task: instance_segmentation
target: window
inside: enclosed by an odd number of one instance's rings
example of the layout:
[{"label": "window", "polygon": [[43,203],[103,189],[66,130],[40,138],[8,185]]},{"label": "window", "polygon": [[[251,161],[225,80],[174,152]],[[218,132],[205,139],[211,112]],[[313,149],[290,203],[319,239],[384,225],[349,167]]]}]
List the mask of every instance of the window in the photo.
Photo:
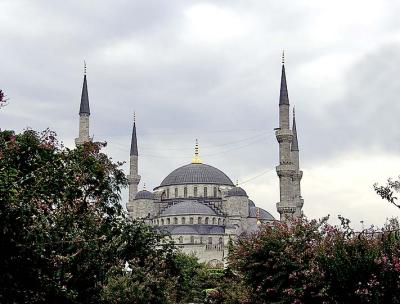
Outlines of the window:
[{"label": "window", "polygon": [[179,243],[183,243],[183,237],[181,235],[179,238]]},{"label": "window", "polygon": [[198,224],[202,224],[202,217],[198,217]]},{"label": "window", "polygon": [[174,219],[174,223],[175,225],[178,224],[178,218],[175,217]]},{"label": "window", "polygon": [[175,188],[175,198],[178,197],[178,188]]},{"label": "window", "polygon": [[170,196],[170,192],[169,187],[166,191],[166,197],[168,200]]},{"label": "window", "polygon": [[161,225],[164,225],[164,219],[161,220]]},{"label": "window", "polygon": [[190,220],[190,224],[193,224],[194,222],[194,220],[191,216]]},{"label": "window", "polygon": [[203,238],[204,237],[200,236],[200,244],[203,244]]},{"label": "window", "polygon": [[221,236],[219,239],[219,244],[223,244],[223,238]]},{"label": "window", "polygon": [[212,237],[209,237],[208,240],[208,244],[212,244]]},{"label": "window", "polygon": [[184,224],[185,224],[185,217],[182,217],[181,219],[181,223]]},{"label": "window", "polygon": [[216,219],[214,217],[212,220],[212,224],[215,225],[216,223]]},{"label": "window", "polygon": [[205,219],[205,224],[208,225],[209,223],[209,219],[207,216]]},{"label": "window", "polygon": [[187,198],[187,187],[184,187],[184,197]]},{"label": "window", "polygon": [[219,217],[218,221],[218,225],[221,225],[221,219]]},{"label": "window", "polygon": [[217,197],[217,187],[214,187],[213,189],[214,193],[214,197]]},{"label": "window", "polygon": [[194,243],[194,236],[191,236],[190,239],[190,241],[193,245]]},{"label": "window", "polygon": [[207,197],[208,196],[207,191],[207,187],[204,187],[204,197]]},{"label": "window", "polygon": [[157,218],[157,225],[159,225],[159,220]]},{"label": "window", "polygon": [[172,222],[170,222],[170,218],[167,219],[167,223],[168,225]]},{"label": "window", "polygon": [[197,197],[198,196],[198,192],[197,187],[194,187],[194,197]]},{"label": "window", "polygon": [[224,226],[226,222],[224,218],[223,220],[223,224]]}]

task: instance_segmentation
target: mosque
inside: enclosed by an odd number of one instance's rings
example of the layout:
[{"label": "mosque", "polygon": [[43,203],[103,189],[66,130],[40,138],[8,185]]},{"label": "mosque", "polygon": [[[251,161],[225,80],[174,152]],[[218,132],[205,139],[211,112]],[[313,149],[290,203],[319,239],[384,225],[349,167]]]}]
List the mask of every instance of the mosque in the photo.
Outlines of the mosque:
[{"label": "mosque", "polygon": [[[201,162],[197,141],[193,158],[190,164],[185,164],[169,173],[153,191],[144,190],[138,191],[138,187],[141,177],[138,173],[139,156],[135,121],[133,125],[130,153],[129,199],[126,205],[128,213],[132,218],[141,220],[157,229],[168,232],[183,252],[196,255],[200,262],[205,262],[214,267],[222,267],[225,263],[228,252],[229,243],[240,235],[256,231],[261,224],[270,224],[276,219],[267,211],[258,207],[249,197],[244,189],[235,185],[232,181],[222,170]],[[301,215],[303,203],[300,186],[302,175],[299,164],[299,153],[295,114],[293,109],[293,121],[290,129],[290,109],[286,79],[284,60],[282,60],[282,66],[279,105],[279,127],[275,129],[276,138],[279,146],[279,163],[276,169],[280,184],[280,200],[276,205],[282,222]],[[85,70],[79,115],[79,136],[75,141],[77,146],[91,140],[89,136],[89,124],[90,112],[86,72]]]}]

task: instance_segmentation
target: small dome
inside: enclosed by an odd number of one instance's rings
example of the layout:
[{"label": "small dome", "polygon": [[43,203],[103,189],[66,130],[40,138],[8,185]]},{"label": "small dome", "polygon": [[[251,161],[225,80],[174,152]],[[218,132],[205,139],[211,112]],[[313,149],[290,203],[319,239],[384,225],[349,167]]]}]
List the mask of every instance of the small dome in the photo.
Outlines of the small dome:
[{"label": "small dome", "polygon": [[209,165],[203,164],[192,163],[178,168],[172,172],[164,179],[159,187],[169,186],[174,185],[197,184],[207,184],[226,185],[233,186],[232,182],[228,176],[220,170],[216,168]]},{"label": "small dome", "polygon": [[150,192],[146,190],[141,190],[143,191],[140,191],[136,194],[135,199],[146,199],[153,200],[154,198],[154,197],[153,193]]},{"label": "small dome", "polygon": [[230,196],[243,196],[247,197],[247,192],[246,194],[245,190],[240,187],[234,187],[229,190],[227,195]]},{"label": "small dome", "polygon": [[161,216],[176,215],[192,215],[190,214],[197,215],[217,215],[215,211],[211,208],[210,207],[196,201],[183,201],[169,207],[162,212]]},{"label": "small dome", "polygon": [[249,200],[249,209],[251,207],[255,207],[255,203],[251,200]]}]

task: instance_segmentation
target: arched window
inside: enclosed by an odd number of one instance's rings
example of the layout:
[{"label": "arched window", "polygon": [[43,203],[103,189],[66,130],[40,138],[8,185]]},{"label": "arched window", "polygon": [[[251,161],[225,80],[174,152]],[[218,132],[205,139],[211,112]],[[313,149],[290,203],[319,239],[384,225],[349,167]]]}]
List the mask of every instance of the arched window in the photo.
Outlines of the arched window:
[{"label": "arched window", "polygon": [[185,224],[185,217],[182,217],[181,220],[181,224]]},{"label": "arched window", "polygon": [[187,187],[184,187],[184,197],[187,198]]},{"label": "arched window", "polygon": [[179,243],[183,243],[183,237],[181,235],[179,238]]},{"label": "arched window", "polygon": [[218,225],[221,225],[221,219],[219,217],[218,221]]},{"label": "arched window", "polygon": [[214,187],[213,190],[214,194],[213,192],[215,198],[216,196],[217,198],[217,187]]},{"label": "arched window", "polygon": [[216,223],[216,219],[214,217],[212,220],[212,224],[215,225]]},{"label": "arched window", "polygon": [[190,239],[190,241],[193,245],[194,243],[194,236],[191,236]]},{"label": "arched window", "polygon": [[208,225],[209,223],[209,219],[207,216],[205,219],[205,224]]},{"label": "arched window", "polygon": [[178,197],[178,188],[175,188],[175,198]]},{"label": "arched window", "polygon": [[161,225],[164,225],[164,219],[161,219]]},{"label": "arched window", "polygon": [[223,220],[223,224],[224,226],[226,222],[224,218]]},{"label": "arched window", "polygon": [[197,189],[199,188],[195,187],[194,188],[194,197],[197,197],[198,195],[198,190]]},{"label": "arched window", "polygon": [[171,221],[170,223],[170,218],[167,218],[167,224],[170,225]]},{"label": "arched window", "polygon": [[202,217],[198,217],[198,224],[202,224]]},{"label": "arched window", "polygon": [[171,189],[167,188],[166,193],[166,198],[169,199],[170,195],[170,190]]},{"label": "arched window", "polygon": [[212,237],[209,237],[208,240],[208,244],[212,244]]},{"label": "arched window", "polygon": [[200,236],[200,244],[203,244],[203,238],[204,237]]},{"label": "arched window", "polygon": [[174,224],[178,224],[178,218],[175,217],[174,220]]},{"label": "arched window", "polygon": [[159,225],[159,220],[157,218],[157,225]]},{"label": "arched window", "polygon": [[223,244],[223,238],[221,236],[219,239],[219,244]]},{"label": "arched window", "polygon": [[192,216],[190,219],[190,224],[194,224],[194,220]]},{"label": "arched window", "polygon": [[204,197],[207,197],[208,196],[207,191],[207,187],[204,187]]}]

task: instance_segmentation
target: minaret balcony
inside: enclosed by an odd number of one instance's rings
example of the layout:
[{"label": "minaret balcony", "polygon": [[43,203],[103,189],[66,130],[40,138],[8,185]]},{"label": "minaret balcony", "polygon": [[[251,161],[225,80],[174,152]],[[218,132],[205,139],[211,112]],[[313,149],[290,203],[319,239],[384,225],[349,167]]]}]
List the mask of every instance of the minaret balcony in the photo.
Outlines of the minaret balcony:
[{"label": "minaret balcony", "polygon": [[292,177],[295,172],[295,169],[293,164],[282,164],[278,166],[276,166],[276,171],[279,177]]},{"label": "minaret balcony", "polygon": [[277,129],[275,132],[275,133],[277,140],[279,143],[284,142],[291,142],[293,137],[293,132],[289,129]]},{"label": "minaret balcony", "polygon": [[301,180],[303,175],[303,171],[296,171],[298,172],[294,172],[293,175],[293,180],[301,181],[299,180]]},{"label": "minaret balcony", "polygon": [[296,206],[288,205],[284,203],[280,202],[278,202],[277,205],[277,210],[279,214],[294,214],[296,211]]}]

